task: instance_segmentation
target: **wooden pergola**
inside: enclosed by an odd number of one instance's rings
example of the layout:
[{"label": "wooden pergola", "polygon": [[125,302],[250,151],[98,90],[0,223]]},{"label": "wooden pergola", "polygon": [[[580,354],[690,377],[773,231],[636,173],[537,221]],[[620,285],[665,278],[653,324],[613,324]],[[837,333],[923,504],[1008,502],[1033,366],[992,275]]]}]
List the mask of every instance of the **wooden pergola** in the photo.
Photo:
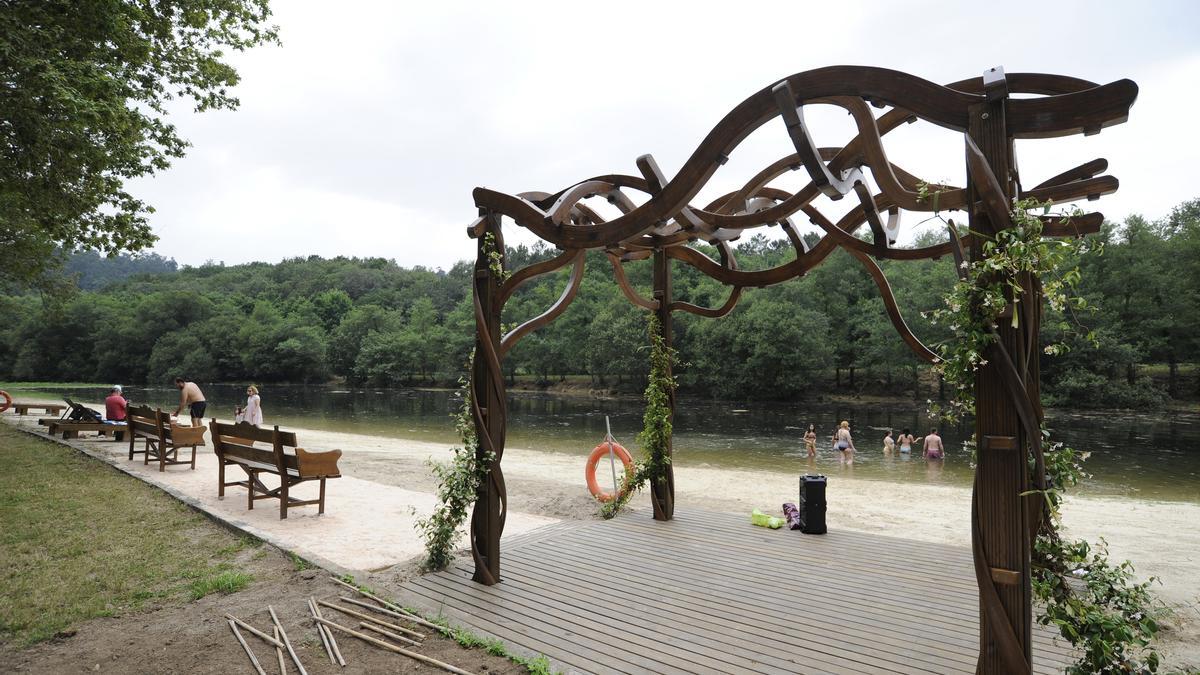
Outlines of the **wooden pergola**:
[{"label": "wooden pergola", "polygon": [[[1012,226],[1013,201],[1028,198],[1059,203],[1110,194],[1119,184],[1099,158],[1024,188],[1014,155],[1014,140],[1093,134],[1125,120],[1139,90],[1127,79],[1104,85],[1066,76],[988,70],[982,76],[942,86],[896,70],[838,65],[792,75],[751,95],[716,125],[672,180],[667,179],[649,154],[636,159],[640,176],[613,174],[586,179],[557,192],[528,192],[511,195],[480,187],[473,192],[479,216],[468,231],[479,242],[473,291],[477,334],[471,385],[473,413],[482,458],[491,457],[489,473],[479,489],[469,531],[476,581],[490,586],[500,581],[500,545],[507,503],[502,467],[507,421],[502,359],[521,338],[564,313],[582,282],[586,251],[604,250],[618,285],[632,303],[656,314],[664,343],[671,346],[673,311],[720,318],[734,309],[744,288],[770,286],[805,274],[840,247],[860,262],[877,284],[892,324],[917,355],[932,362],[937,356],[908,329],[876,259],[911,260],[952,255],[957,264],[984,255],[976,240]],[[1018,279],[1030,301],[1018,303],[1023,320],[995,327],[999,336],[976,378],[976,436],[978,459],[973,488],[972,548],[980,605],[978,673],[1014,673],[1031,671],[1030,550],[1044,514],[1040,496],[1025,493],[1043,486],[1038,353],[1040,310],[1038,279]],[[924,182],[890,161],[881,138],[901,125],[920,119],[964,135],[967,185],[959,187]],[[793,150],[749,179],[742,187],[700,207],[690,203],[744,139],[778,117]],[[560,298],[542,314],[502,335],[501,316],[505,303],[524,282],[569,266],[574,269]],[[936,210],[966,210],[970,234],[961,237],[951,224],[948,242],[923,248],[895,248],[902,211],[929,212]],[[772,269],[739,271],[729,243],[751,228],[779,226],[793,245],[795,258]],[[504,268],[503,218],[507,218],[563,251],[557,257],[508,273]],[[718,307],[701,307],[672,297],[672,260],[689,266],[729,287],[729,298]],[[804,118],[804,107],[815,104],[839,106],[853,117],[858,134],[843,147],[818,147]],[[1104,216],[1093,213],[1071,217],[1043,216],[1045,236],[1077,236],[1098,231]],[[665,481],[650,485],[654,519],[671,520],[674,512],[674,480],[669,464]],[[642,297],[626,279],[623,262],[651,259],[654,296]],[[829,218],[813,205],[821,194],[834,200],[849,196],[856,204],[840,219]],[[797,193],[771,186],[780,175],[803,168],[810,181]],[[816,244],[809,247],[793,223],[800,213],[824,233]],[[589,201],[602,197],[621,214],[606,220]],[[717,247],[719,261],[688,245],[699,240]],[[629,193],[645,195],[638,205]],[[867,227],[869,239],[855,235]]]}]

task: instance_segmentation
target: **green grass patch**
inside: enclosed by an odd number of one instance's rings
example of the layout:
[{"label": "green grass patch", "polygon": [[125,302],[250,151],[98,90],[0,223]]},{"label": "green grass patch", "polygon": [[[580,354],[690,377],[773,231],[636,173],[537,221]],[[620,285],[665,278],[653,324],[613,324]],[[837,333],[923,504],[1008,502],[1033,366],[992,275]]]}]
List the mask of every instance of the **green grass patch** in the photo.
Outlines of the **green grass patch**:
[{"label": "green grass patch", "polygon": [[296,571],[302,571],[314,568],[314,565],[305,560],[294,553],[289,551],[287,554],[293,565]]},{"label": "green grass patch", "polygon": [[234,593],[246,587],[253,579],[252,575],[234,571],[224,571],[215,575],[193,581],[189,588],[191,600],[198,600],[210,594],[217,592],[224,594]]},{"label": "green grass patch", "polygon": [[105,616],[117,616],[134,611],[151,601],[171,603],[216,592],[235,592],[251,580],[236,569],[239,552],[258,545],[254,539],[236,535],[218,527],[160,491],[62,445],[36,438],[0,423],[0,640],[24,646],[45,640],[83,620]]}]

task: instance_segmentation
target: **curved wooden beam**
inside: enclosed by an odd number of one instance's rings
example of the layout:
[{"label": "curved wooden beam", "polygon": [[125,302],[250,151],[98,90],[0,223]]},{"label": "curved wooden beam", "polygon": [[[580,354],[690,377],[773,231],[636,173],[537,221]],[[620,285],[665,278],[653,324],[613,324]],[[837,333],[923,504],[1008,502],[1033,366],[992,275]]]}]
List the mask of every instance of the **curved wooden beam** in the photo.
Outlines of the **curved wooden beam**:
[{"label": "curved wooden beam", "polygon": [[609,253],[608,257],[613,268],[614,276],[618,286],[627,299],[635,305],[653,311],[659,309],[660,303],[658,299],[647,299],[641,296],[632,286],[623,268],[623,264],[618,256]]},{"label": "curved wooden beam", "polygon": [[[711,318],[718,318],[726,315],[735,308],[742,294],[743,288],[735,285],[731,290],[726,302],[715,308],[708,308],[682,301],[673,301],[668,306],[670,311],[680,310],[694,314]],[[737,269],[737,263],[732,251],[727,243],[722,241],[719,245],[723,265],[728,269]]]},{"label": "curved wooden beam", "polygon": [[502,306],[520,286],[537,277],[560,269],[586,253],[582,250],[569,250],[551,259],[532,264],[513,273],[501,286],[499,294],[500,302]]},{"label": "curved wooden beam", "polygon": [[878,287],[888,315],[893,325],[903,340],[918,357],[930,363],[937,363],[940,359],[937,354],[930,349],[909,329],[900,312],[889,282],[879,266],[869,256],[858,251],[850,250],[850,254],[860,261]]},{"label": "curved wooden beam", "polygon": [[578,250],[574,268],[567,286],[558,300],[542,314],[527,321],[511,331],[501,339],[500,356],[505,356],[516,344],[522,337],[547,324],[563,313],[576,296],[583,277],[585,257]]}]

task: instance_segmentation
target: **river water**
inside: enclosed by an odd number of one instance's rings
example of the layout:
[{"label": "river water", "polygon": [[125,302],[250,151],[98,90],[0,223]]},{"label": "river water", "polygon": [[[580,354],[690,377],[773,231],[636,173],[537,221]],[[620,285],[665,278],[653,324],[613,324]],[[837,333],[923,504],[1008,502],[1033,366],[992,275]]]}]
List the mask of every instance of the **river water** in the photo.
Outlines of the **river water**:
[{"label": "river water", "polygon": [[[707,466],[823,473],[892,481],[969,485],[972,477],[968,453],[961,449],[962,440],[970,435],[970,426],[940,429],[949,452],[943,462],[925,462],[919,454],[885,456],[881,450],[885,430],[910,428],[916,437],[929,431],[923,408],[908,401],[869,404],[736,402],[693,399],[680,396],[675,424],[675,462],[682,466]],[[1080,493],[1175,501],[1200,502],[1200,415],[1175,413],[1159,415],[1048,410],[1047,423],[1054,438],[1091,454],[1084,466],[1091,475],[1079,488]],[[459,406],[454,391],[409,389],[385,390],[280,385],[262,388],[265,423],[456,444],[451,414]],[[604,436],[606,415],[619,442],[636,453],[636,432],[641,429],[642,403],[636,399],[598,399],[586,396],[518,392],[510,395],[508,446],[578,455],[582,460]],[[235,404],[244,403],[244,387],[229,385],[204,385],[211,416],[232,417]],[[839,420],[851,422],[858,453],[853,467],[843,466],[830,446],[830,435]],[[130,400],[173,410],[179,401],[176,388],[125,388]],[[44,388],[28,394],[99,401],[106,391],[89,388]],[[819,457],[812,463],[806,460],[802,437],[809,423],[817,425]]]}]

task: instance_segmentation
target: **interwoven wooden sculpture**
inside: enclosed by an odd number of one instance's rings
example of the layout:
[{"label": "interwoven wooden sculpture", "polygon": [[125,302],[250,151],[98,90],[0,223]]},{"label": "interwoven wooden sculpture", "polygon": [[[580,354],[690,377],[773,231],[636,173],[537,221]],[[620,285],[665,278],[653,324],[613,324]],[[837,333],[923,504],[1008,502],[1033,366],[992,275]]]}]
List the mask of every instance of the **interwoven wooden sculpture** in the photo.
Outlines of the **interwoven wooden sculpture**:
[{"label": "interwoven wooden sculpture", "polygon": [[[910,260],[951,255],[958,261],[983,255],[974,239],[1012,226],[1012,201],[1026,197],[1059,203],[1112,193],[1118,184],[1101,158],[1061,173],[1025,189],[1013,158],[1013,140],[1095,133],[1126,120],[1138,88],[1130,79],[1101,85],[1070,77],[989,70],[981,77],[941,86],[904,73],[880,68],[839,66],[798,73],[759,91],[737,106],[710,132],[673,179],[668,181],[649,154],[636,159],[640,175],[595,176],[554,193],[528,192],[512,195],[478,187],[473,194],[480,216],[468,229],[480,243],[475,271],[476,361],[472,376],[473,412],[482,452],[495,454],[488,479],[481,486],[470,526],[476,580],[489,585],[500,580],[499,547],[507,504],[501,467],[507,418],[501,362],[518,340],[559,316],[574,298],[582,280],[586,250],[603,250],[612,264],[615,280],[632,303],[657,313],[666,343],[671,344],[671,311],[681,311],[720,318],[735,308],[743,288],[773,285],[804,274],[840,247],[860,261],[878,286],[891,322],[916,355],[931,361],[937,358],[907,327],[876,259]],[[989,361],[977,373],[976,420],[979,455],[972,509],[973,548],[981,605],[980,673],[1030,671],[1030,547],[1041,523],[1042,507],[1036,497],[1020,496],[1043,481],[1037,358],[1040,302],[1023,302],[1021,327],[999,326]],[[880,139],[901,125],[919,119],[964,135],[968,182],[962,187],[926,183],[891,162]],[[765,124],[775,124],[790,152],[752,177],[740,188],[701,206],[689,203],[744,139]],[[542,314],[501,336],[503,304],[523,282],[570,265],[574,270],[560,299]],[[947,242],[919,249],[895,248],[902,211],[927,211],[966,210],[971,235],[961,237],[951,226]],[[795,259],[767,270],[740,271],[728,243],[752,228],[780,226],[795,249]],[[508,218],[563,251],[560,256],[508,274],[503,268],[502,218]],[[671,298],[671,260],[686,264],[731,288],[728,300],[718,307],[703,307]],[[818,147],[804,118],[805,105],[828,104],[846,109],[857,126],[857,135],[843,147]],[[1104,217],[1094,212],[1069,219],[1043,215],[1045,236],[1075,236],[1097,231]],[[624,276],[624,261],[653,258],[653,298],[641,297]],[[667,481],[650,486],[655,519],[672,518],[675,485],[668,465]],[[855,206],[841,219],[830,219],[813,205],[818,196],[855,199]],[[803,168],[810,182],[796,193],[770,186],[778,176]],[[801,237],[793,219],[802,215],[824,233],[811,248]],[[600,197],[621,213],[607,220],[587,202]],[[688,244],[699,240],[716,246],[720,260],[714,260]],[[1021,279],[1027,298],[1040,297],[1037,279]],[[1030,476],[1028,461],[1039,467]],[[869,239],[856,236],[867,227]]]}]

